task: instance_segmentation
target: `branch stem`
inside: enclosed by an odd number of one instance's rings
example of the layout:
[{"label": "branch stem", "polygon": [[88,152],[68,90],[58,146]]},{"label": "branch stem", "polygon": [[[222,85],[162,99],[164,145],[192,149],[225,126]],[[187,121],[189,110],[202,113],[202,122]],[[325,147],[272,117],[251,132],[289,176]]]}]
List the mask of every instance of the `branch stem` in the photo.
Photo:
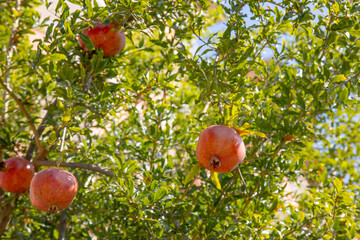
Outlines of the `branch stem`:
[{"label": "branch stem", "polygon": [[12,90],[10,90],[8,86],[4,82],[0,77],[0,84],[2,87],[11,97],[17,104],[20,110],[22,111],[29,123],[30,128],[32,131],[34,135],[35,143],[36,141],[36,146],[39,152],[40,152],[41,148],[42,148],[40,142],[40,138],[32,118],[28,111],[26,110],[24,105],[21,101],[15,94]]},{"label": "branch stem", "polygon": [[61,143],[59,157],[57,164],[57,167],[59,167],[61,163],[62,155],[63,150],[65,141],[66,133],[67,130],[66,125],[63,130],[62,138],[61,139]]},{"label": "branch stem", "polygon": [[78,168],[100,173],[110,177],[114,177],[114,174],[109,170],[103,169],[95,165],[91,164],[80,163],[76,163],[60,162],[59,166],[57,162],[58,161],[39,160],[35,162],[33,162],[33,164],[35,167],[46,166],[52,166],[57,167],[55,166],[63,167],[74,168]]}]

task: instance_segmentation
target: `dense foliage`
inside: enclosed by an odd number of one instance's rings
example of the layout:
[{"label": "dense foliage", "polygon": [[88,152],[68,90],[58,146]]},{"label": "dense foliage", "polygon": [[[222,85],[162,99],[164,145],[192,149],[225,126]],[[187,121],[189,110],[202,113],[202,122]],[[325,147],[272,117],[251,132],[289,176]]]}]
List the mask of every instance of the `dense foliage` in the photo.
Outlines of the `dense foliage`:
[{"label": "dense foliage", "polygon": [[[1,193],[0,231],[3,237],[14,239],[316,239],[359,239],[360,215],[359,193],[360,112],[360,2],[348,0],[225,1],[149,0],[104,0],[105,4],[88,0],[60,0],[56,3],[46,0],[44,4],[54,13],[54,20],[42,19],[35,8],[41,4],[38,0],[0,0],[0,161],[17,156],[31,160],[38,170],[60,164],[75,175],[79,183],[79,191],[70,208],[56,214],[41,212],[32,206],[27,194]],[[231,126],[249,132],[242,135],[247,148],[246,160],[239,167],[246,183],[241,182],[239,171],[215,175],[198,166],[195,152],[198,135],[207,127],[216,124]],[[104,57],[101,50],[93,48],[89,39],[81,32],[99,20],[103,22],[118,21],[126,33],[126,47],[117,57]],[[45,31],[44,36],[34,42],[28,40],[35,29]],[[83,39],[93,52],[85,54],[78,42],[78,35]]]}]

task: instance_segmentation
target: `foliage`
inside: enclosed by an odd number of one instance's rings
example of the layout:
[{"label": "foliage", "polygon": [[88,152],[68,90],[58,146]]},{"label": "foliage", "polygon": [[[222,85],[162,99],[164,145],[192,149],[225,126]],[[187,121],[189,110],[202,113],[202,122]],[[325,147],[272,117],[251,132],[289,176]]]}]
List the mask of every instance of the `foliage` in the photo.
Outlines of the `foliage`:
[{"label": "foliage", "polygon": [[[60,0],[56,3],[45,0],[46,7],[55,11],[55,20],[42,20],[34,8],[41,3],[36,0],[0,1],[0,118],[0,160],[20,155],[31,160],[38,169],[46,163],[54,165],[68,163],[79,182],[79,192],[69,208],[57,214],[42,213],[31,206],[28,196],[2,193],[1,230],[7,223],[5,216],[11,202],[13,214],[7,227],[2,230],[4,237],[22,239],[121,239],[349,239],[359,238],[359,162],[360,28],[360,3],[356,1],[325,0],[247,1],[164,1],[142,0],[104,1],[106,6],[100,6],[97,1]],[[216,124],[229,125],[253,133],[242,137],[247,145],[247,156],[240,168],[247,186],[242,183],[237,169],[230,173],[214,175],[198,167],[195,153],[197,137],[204,128]],[[82,31],[98,19],[102,21],[121,20],[127,35],[126,48],[116,57],[104,58],[100,49],[91,54],[83,52],[77,40]],[[46,35],[33,44],[28,40],[34,29],[43,29]],[[291,183],[308,187],[288,190]],[[271,58],[264,59],[264,51],[271,52]],[[111,174],[97,171],[98,168],[111,170]],[[70,4],[78,6],[78,10],[69,9]],[[89,170],[86,166],[98,167],[96,171]],[[192,184],[197,178],[202,184]]]}]

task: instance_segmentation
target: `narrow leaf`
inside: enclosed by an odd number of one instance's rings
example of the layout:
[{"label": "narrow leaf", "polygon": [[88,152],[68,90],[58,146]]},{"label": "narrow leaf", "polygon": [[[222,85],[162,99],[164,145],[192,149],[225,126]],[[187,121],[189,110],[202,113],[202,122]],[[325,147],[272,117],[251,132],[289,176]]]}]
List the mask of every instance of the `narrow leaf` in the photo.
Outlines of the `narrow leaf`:
[{"label": "narrow leaf", "polygon": [[340,179],[336,178],[335,179],[333,183],[336,189],[337,193],[340,193],[342,190],[343,184],[342,186],[342,181]]},{"label": "narrow leaf", "polygon": [[218,190],[221,190],[221,185],[218,177],[218,173],[216,172],[212,172],[211,175],[211,179],[214,184]]},{"label": "narrow leaf", "polygon": [[334,82],[342,82],[347,79],[346,78],[343,74],[342,74],[335,76],[333,79]]},{"label": "narrow leaf", "polygon": [[155,192],[153,200],[153,202],[156,202],[160,200],[166,193],[166,189],[163,187],[162,187],[156,192]]},{"label": "narrow leaf", "polygon": [[46,62],[45,61],[49,60],[57,62],[63,60],[67,59],[65,58],[67,57],[63,54],[57,53],[52,54],[48,55],[42,59],[42,62]]},{"label": "narrow leaf", "polygon": [[200,169],[198,165],[196,165],[192,167],[190,171],[185,178],[184,185],[186,185],[192,181],[193,181],[195,177],[200,171]]},{"label": "narrow leaf", "polygon": [[278,199],[279,201],[278,197],[274,197],[274,198],[271,205],[269,209],[269,212],[271,212],[275,210],[277,208],[278,204]]}]

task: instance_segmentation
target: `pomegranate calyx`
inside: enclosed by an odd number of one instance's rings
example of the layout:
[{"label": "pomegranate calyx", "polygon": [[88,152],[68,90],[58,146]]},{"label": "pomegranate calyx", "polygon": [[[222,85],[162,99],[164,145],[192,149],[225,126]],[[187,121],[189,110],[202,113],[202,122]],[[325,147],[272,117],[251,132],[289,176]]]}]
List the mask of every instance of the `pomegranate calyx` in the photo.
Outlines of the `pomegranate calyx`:
[{"label": "pomegranate calyx", "polygon": [[214,156],[213,155],[210,161],[209,166],[209,167],[212,166],[214,170],[215,168],[216,170],[216,168],[221,166],[221,163],[218,157]]},{"label": "pomegranate calyx", "polygon": [[49,212],[52,213],[57,213],[59,210],[57,206],[55,205],[49,207]]}]

